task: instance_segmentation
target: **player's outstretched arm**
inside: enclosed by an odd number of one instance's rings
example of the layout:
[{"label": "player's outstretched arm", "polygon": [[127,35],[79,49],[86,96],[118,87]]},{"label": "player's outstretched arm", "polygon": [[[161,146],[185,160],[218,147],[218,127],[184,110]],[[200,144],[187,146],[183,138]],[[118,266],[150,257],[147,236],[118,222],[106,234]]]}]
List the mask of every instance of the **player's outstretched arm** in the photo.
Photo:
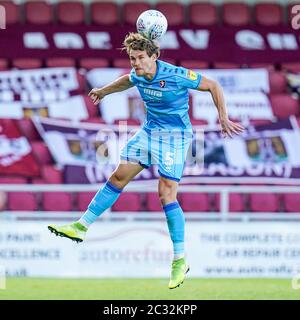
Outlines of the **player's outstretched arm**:
[{"label": "player's outstretched arm", "polygon": [[101,88],[94,88],[90,91],[88,95],[92,100],[94,104],[98,104],[102,98],[103,99],[106,95],[108,95],[112,93],[123,91],[130,88],[131,87],[135,85],[130,81],[129,75],[127,74],[122,76],[114,81]]},{"label": "player's outstretched arm", "polygon": [[222,130],[223,137],[228,137],[226,136],[232,137],[233,133],[238,134],[242,132],[244,128],[241,124],[232,122],[228,117],[228,113],[226,108],[224,96],[222,88],[216,81],[208,79],[209,78],[202,77],[200,84],[198,88],[199,91],[209,91],[211,94],[216,107],[217,107],[219,119]]}]

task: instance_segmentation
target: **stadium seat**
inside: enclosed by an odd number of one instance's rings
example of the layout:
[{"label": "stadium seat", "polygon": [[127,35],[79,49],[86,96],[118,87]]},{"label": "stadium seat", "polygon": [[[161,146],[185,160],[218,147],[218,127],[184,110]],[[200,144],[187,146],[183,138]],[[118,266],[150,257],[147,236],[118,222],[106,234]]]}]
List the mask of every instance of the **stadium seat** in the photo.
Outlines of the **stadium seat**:
[{"label": "stadium seat", "polygon": [[[73,1],[60,1],[62,2],[58,2],[56,6],[57,18],[58,23],[66,25],[83,25],[85,22],[85,9],[84,4],[83,2]],[[102,12],[103,16],[105,15]]]},{"label": "stadium seat", "polygon": [[109,2],[92,2],[90,5],[91,20],[91,24],[98,25],[106,26],[110,26],[117,25],[119,22],[118,5],[117,3]]},{"label": "stadium seat", "polygon": [[72,200],[72,194],[68,192],[43,192],[42,195],[42,205],[44,210],[47,211],[72,211],[73,207]]},{"label": "stadium seat", "polygon": [[163,1],[161,2],[157,2],[156,6],[156,10],[157,10],[163,13],[166,17],[168,21],[168,25],[172,27],[173,26],[177,26],[184,25],[185,23],[185,15],[184,8],[183,4],[176,2],[172,2],[174,1],[168,2]]},{"label": "stadium seat", "polygon": [[[243,194],[237,193],[230,193],[229,196],[229,208],[230,212],[243,212],[245,209]],[[217,194],[216,195],[215,203],[216,209],[216,211],[220,211],[221,206],[220,201],[221,198],[219,193]]]},{"label": "stadium seat", "polygon": [[181,206],[183,210],[183,211],[190,212],[206,212],[210,211],[210,205],[209,198],[208,194],[204,193],[188,193],[184,192],[186,193],[181,193],[179,196]]},{"label": "stadium seat", "polygon": [[278,118],[285,118],[291,115],[299,115],[299,100],[287,94],[277,94],[275,95],[271,95],[270,98],[271,103],[274,115]]},{"label": "stadium seat", "polygon": [[273,64],[267,63],[250,63],[246,65],[248,66],[246,67],[251,68],[264,68],[270,71],[274,71],[275,70],[275,66]]},{"label": "stadium seat", "polygon": [[269,72],[270,93],[272,94],[276,94],[285,93],[287,89],[287,80],[285,74],[281,72],[277,71],[278,72],[274,71],[273,72]]},{"label": "stadium seat", "polygon": [[37,201],[36,198],[36,194],[32,192],[8,192],[7,197],[8,195],[8,210],[17,211],[34,211],[38,209]]},{"label": "stadium seat", "polygon": [[77,72],[76,75],[78,83],[78,90],[77,88],[76,93],[81,94],[86,94],[87,88],[87,81],[85,75],[80,72]]},{"label": "stadium seat", "polygon": [[62,171],[54,166],[50,165],[45,165],[41,167],[42,177],[43,180],[48,184],[62,184],[63,182],[63,175]]},{"label": "stadium seat", "polygon": [[223,21],[224,25],[233,26],[245,26],[250,24],[251,22],[251,15],[249,6],[245,3],[237,3],[227,2],[229,3],[224,3],[222,7],[223,11]]},{"label": "stadium seat", "polygon": [[118,68],[128,68],[132,69],[131,68],[130,62],[128,58],[117,58],[113,60],[113,67]]},{"label": "stadium seat", "polygon": [[240,64],[236,63],[224,62],[216,62],[214,63],[213,64],[214,68],[217,69],[238,69],[240,68]]},{"label": "stadium seat", "polygon": [[53,159],[46,144],[42,141],[35,141],[31,143],[32,151],[39,164],[43,165],[52,164],[53,164]]},{"label": "stadium seat", "polygon": [[165,62],[169,63],[173,65],[177,65],[176,60],[171,58],[167,58],[166,56],[166,58],[162,56],[162,57],[159,58],[161,59]]},{"label": "stadium seat", "polygon": [[53,23],[52,5],[49,3],[45,1],[28,1],[30,2],[25,2],[24,6],[25,14],[25,22],[29,24],[41,25],[45,25]]},{"label": "stadium seat", "polygon": [[283,23],[283,9],[281,5],[276,3],[258,3],[254,5],[254,13],[256,24],[262,26],[271,26],[282,25]]},{"label": "stadium seat", "polygon": [[180,65],[186,68],[191,69],[208,69],[209,67],[209,63],[207,62],[195,60],[181,60],[180,63]]},{"label": "stadium seat", "polygon": [[42,67],[42,60],[38,58],[16,58],[12,60],[12,65],[14,68],[21,69],[37,69]]},{"label": "stadium seat", "polygon": [[9,69],[9,64],[7,59],[1,58],[0,59],[0,71],[4,71]]},{"label": "stadium seat", "polygon": [[59,57],[55,58],[55,57],[53,58],[47,58],[46,61],[46,67],[75,67],[76,65],[76,61],[72,58],[67,58]]},{"label": "stadium seat", "polygon": [[153,192],[149,193],[146,193],[146,209],[149,211],[159,212],[163,211],[162,206],[160,202],[159,197],[157,192]]},{"label": "stadium seat", "polygon": [[188,4],[188,19],[190,24],[196,26],[204,26],[202,27],[217,25],[218,23],[218,18],[217,9],[215,5],[211,3],[207,2],[200,3],[198,2],[193,2]]},{"label": "stadium seat", "polygon": [[5,16],[6,20],[5,21],[7,26],[18,24],[20,23],[20,6],[16,3],[13,1],[0,1],[0,5],[4,7],[5,8],[6,18]]},{"label": "stadium seat", "polygon": [[283,194],[283,198],[284,206],[286,212],[292,212],[290,213],[296,212],[300,213],[300,198],[299,194]]},{"label": "stadium seat", "polygon": [[122,9],[123,23],[126,25],[136,26],[136,21],[139,15],[144,11],[151,9],[151,7],[150,3],[144,2],[125,2],[123,5]]},{"label": "stadium seat", "polygon": [[204,126],[208,125],[208,121],[204,119],[198,119],[190,118],[191,124],[194,126]]},{"label": "stadium seat", "polygon": [[300,63],[298,62],[290,62],[288,63],[281,63],[281,68],[283,71],[287,71],[296,73],[300,73]]},{"label": "stadium seat", "polygon": [[249,122],[250,124],[255,126],[264,125],[272,124],[273,123],[272,120],[266,119],[249,119]]},{"label": "stadium seat", "polygon": [[11,176],[0,176],[0,184],[25,184],[27,183],[27,179],[23,177]]},{"label": "stadium seat", "polygon": [[79,66],[84,69],[89,70],[96,68],[105,68],[109,67],[109,62],[107,59],[103,58],[81,58],[79,62]]},{"label": "stadium seat", "polygon": [[249,195],[249,206],[251,211],[254,212],[278,212],[279,210],[280,205],[279,198],[276,194],[270,193],[253,193]]},{"label": "stadium seat", "polygon": [[22,134],[30,141],[40,140],[41,138],[34,124],[31,119],[27,118],[24,118],[17,121],[17,124]]},{"label": "stadium seat", "polygon": [[128,212],[135,211],[140,211],[141,209],[141,200],[140,193],[136,192],[123,192],[120,196],[116,202],[112,207],[112,211],[130,211]]},{"label": "stadium seat", "polygon": [[79,192],[77,195],[77,207],[79,211],[86,211],[88,206],[93,198],[95,196],[96,192]]}]

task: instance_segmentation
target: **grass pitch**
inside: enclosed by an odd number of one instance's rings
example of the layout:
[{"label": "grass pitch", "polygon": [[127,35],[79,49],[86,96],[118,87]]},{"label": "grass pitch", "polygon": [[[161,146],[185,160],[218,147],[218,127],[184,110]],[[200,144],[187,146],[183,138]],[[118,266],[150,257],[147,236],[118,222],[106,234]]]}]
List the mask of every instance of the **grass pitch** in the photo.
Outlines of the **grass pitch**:
[{"label": "grass pitch", "polygon": [[0,289],[0,300],[10,299],[13,300],[71,300],[75,299],[80,300],[157,300],[182,300],[245,300],[262,299],[266,300],[279,299],[284,300],[289,299],[300,300],[300,289],[296,290],[292,288],[291,279],[209,279],[187,278],[182,286],[173,290],[167,289],[168,279],[52,279],[30,278],[8,278],[6,281],[6,289]]}]

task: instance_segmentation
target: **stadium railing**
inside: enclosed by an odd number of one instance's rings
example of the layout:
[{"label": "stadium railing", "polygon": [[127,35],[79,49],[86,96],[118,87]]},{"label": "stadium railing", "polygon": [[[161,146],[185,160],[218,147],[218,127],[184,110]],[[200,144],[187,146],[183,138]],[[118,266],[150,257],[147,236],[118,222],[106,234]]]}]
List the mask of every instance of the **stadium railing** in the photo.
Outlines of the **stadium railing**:
[{"label": "stadium railing", "polygon": [[[184,192],[195,193],[207,193],[220,194],[220,211],[200,212],[185,212],[185,216],[187,220],[215,221],[289,221],[300,221],[300,212],[253,212],[249,211],[239,212],[231,212],[229,209],[229,197],[230,193],[242,193],[246,194],[257,193],[269,193],[280,194],[291,193],[300,194],[300,186],[228,186],[230,185],[222,186],[194,186],[181,185],[178,190],[180,193]],[[77,211],[66,212],[48,211],[0,211],[0,219],[11,220],[72,220],[77,219],[84,213]],[[99,190],[100,185],[30,185],[4,184],[0,186],[0,191],[9,192],[55,192],[59,191],[64,192],[84,192],[93,191],[95,192]],[[100,216],[99,220],[136,220],[158,220],[165,219],[164,212],[149,212],[145,211],[133,212],[114,212],[107,210],[108,211]],[[128,185],[123,192],[139,192],[143,193],[152,192],[157,192],[157,185],[148,186],[150,185],[137,184],[139,185]]]}]

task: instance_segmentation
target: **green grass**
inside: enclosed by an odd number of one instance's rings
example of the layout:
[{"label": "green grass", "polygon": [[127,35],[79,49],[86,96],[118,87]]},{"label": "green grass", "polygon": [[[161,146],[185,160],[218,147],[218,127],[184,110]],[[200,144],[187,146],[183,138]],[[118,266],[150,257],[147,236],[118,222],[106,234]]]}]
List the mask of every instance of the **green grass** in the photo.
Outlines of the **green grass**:
[{"label": "green grass", "polygon": [[290,279],[198,279],[187,278],[184,284],[177,289],[171,290],[167,289],[168,279],[52,279],[30,278],[8,278],[6,282],[6,290],[0,290],[0,300],[7,299],[20,300],[42,299],[49,300],[54,299],[63,300],[67,299],[92,300],[119,300],[123,299],[134,300],[157,300],[164,299],[169,300],[183,299],[202,300],[209,299],[213,300],[218,299],[222,300],[225,299],[235,300],[244,299],[265,299],[269,300],[274,299],[300,299],[300,289],[296,290],[292,289]]}]

